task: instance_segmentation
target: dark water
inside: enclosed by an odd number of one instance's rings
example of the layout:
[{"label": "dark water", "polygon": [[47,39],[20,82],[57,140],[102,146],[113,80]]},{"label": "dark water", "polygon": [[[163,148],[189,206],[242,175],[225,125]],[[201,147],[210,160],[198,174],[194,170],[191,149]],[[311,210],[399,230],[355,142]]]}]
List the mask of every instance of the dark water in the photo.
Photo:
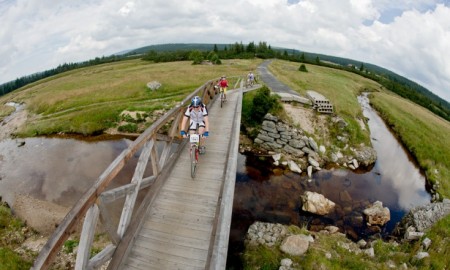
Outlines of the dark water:
[{"label": "dark water", "polygon": [[[345,169],[338,169],[322,170],[313,174],[312,181],[308,181],[308,177],[287,171],[274,173],[271,157],[264,159],[253,156],[239,155],[237,178],[236,183],[227,267],[229,269],[241,269],[239,255],[243,248],[243,240],[249,227],[253,222],[258,221],[306,226],[311,230],[318,231],[328,225],[336,226],[350,238],[355,240],[373,237],[388,237],[397,223],[412,207],[429,203],[431,197],[426,188],[426,181],[416,164],[391,133],[382,120],[368,104],[367,98],[361,96],[359,100],[363,108],[364,114],[369,120],[369,125],[373,146],[377,153],[378,157],[376,162],[370,171],[356,173]],[[306,191],[311,191],[319,193],[336,203],[336,211],[324,217],[307,213],[302,211],[300,196]],[[375,226],[367,227],[362,210],[377,200],[390,209],[391,219],[388,223],[381,227]]]}]

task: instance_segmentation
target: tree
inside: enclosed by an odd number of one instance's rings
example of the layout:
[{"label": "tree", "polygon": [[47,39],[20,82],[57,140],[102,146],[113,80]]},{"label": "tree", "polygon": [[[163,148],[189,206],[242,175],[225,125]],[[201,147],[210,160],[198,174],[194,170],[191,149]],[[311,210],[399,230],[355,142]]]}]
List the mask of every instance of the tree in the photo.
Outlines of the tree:
[{"label": "tree", "polygon": [[202,52],[198,50],[196,50],[192,51],[189,55],[189,59],[192,60],[194,65],[197,64],[201,64],[204,59],[203,56]]},{"label": "tree", "polygon": [[315,62],[318,64],[320,64],[320,59],[317,55]]},{"label": "tree", "polygon": [[300,57],[300,62],[305,62],[305,55],[303,52]]},{"label": "tree", "polygon": [[256,52],[256,48],[254,42],[250,42],[247,47],[246,50],[246,52],[250,53],[254,53]]}]

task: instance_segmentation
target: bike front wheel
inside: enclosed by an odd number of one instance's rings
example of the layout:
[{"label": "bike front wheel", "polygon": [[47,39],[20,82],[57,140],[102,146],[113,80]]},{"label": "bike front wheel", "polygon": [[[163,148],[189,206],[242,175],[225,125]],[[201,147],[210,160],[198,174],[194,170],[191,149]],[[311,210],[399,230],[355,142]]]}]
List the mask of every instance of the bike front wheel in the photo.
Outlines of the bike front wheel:
[{"label": "bike front wheel", "polygon": [[191,169],[191,177],[194,178],[195,178],[196,170],[198,162],[198,148],[196,147],[192,147],[190,151]]}]

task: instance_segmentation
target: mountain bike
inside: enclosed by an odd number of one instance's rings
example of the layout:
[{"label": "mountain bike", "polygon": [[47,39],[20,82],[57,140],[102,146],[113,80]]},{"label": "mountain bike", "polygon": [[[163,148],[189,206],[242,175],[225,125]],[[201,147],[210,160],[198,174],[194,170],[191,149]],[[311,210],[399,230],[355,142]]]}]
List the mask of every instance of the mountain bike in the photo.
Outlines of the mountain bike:
[{"label": "mountain bike", "polygon": [[201,142],[200,142],[202,135],[198,134],[198,128],[195,133],[191,134],[188,134],[190,142],[190,152],[191,172],[191,176],[194,180],[199,161],[200,147]]},{"label": "mountain bike", "polygon": [[221,109],[223,105],[225,101],[225,99],[224,91],[222,88],[220,91],[221,106]]}]

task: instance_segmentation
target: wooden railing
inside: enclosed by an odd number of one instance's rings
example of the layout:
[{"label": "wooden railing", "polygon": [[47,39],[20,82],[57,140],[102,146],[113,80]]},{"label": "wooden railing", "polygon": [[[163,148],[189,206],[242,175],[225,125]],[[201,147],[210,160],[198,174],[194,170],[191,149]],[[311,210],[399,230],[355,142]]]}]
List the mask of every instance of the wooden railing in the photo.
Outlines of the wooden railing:
[{"label": "wooden railing", "polygon": [[[93,186],[85,193],[68,213],[43,247],[34,263],[32,269],[47,269],[50,265],[64,243],[75,230],[83,222],[78,249],[75,269],[95,269],[110,260],[118,245],[122,240],[129,226],[133,215],[139,215],[148,204],[141,203],[139,209],[135,212],[138,193],[149,186],[146,197],[151,193],[157,193],[163,175],[170,171],[187,140],[179,140],[180,123],[185,109],[191,98],[197,95],[202,97],[202,101],[206,104],[210,104],[219,92],[213,87],[217,84],[217,80],[210,80],[190,94],[178,105],[155,122],[112,162],[109,166],[99,177]],[[111,186],[112,181],[130,160],[140,150],[140,155],[133,175],[130,182],[121,186],[113,188]],[[90,254],[97,225],[99,218],[112,243],[90,259]],[[125,198],[120,220],[116,226],[107,207],[110,203]],[[145,170],[149,167],[148,160],[151,164],[151,175],[144,178]],[[158,152],[157,143],[162,141],[164,146],[160,155]],[[167,134],[161,134],[162,126],[170,125]]]}]

